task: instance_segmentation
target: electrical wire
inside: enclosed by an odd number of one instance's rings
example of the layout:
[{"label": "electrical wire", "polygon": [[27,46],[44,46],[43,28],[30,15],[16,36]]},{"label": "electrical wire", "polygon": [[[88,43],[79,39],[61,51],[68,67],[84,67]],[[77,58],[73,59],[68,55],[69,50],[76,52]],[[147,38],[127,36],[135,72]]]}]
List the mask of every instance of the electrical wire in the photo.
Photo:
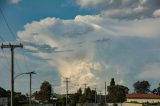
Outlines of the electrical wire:
[{"label": "electrical wire", "polygon": [[[5,23],[7,26],[7,27],[13,38],[14,39],[16,39],[16,34],[14,33],[8,22],[6,17],[5,16],[4,12],[3,11],[1,7],[0,9],[0,13],[1,13]],[[28,66],[25,64],[27,64],[26,61],[24,54],[24,51],[22,49],[22,55],[23,53],[22,57],[23,56],[25,67],[26,65],[27,70],[29,70]],[[17,67],[18,70],[21,70],[19,64],[18,65],[17,60],[15,63]],[[3,39],[3,38],[2,37],[2,39]],[[16,40],[16,41],[17,41],[18,40]],[[15,59],[16,59],[16,58],[15,57]]]},{"label": "electrical wire", "polygon": [[1,7],[0,8],[0,12],[4,20],[4,22],[5,22],[7,27],[13,38],[13,39],[16,38],[16,37],[9,24],[6,17],[5,16],[5,15]]},{"label": "electrical wire", "polygon": [[4,41],[4,39],[0,34],[0,37],[1,41]]},{"label": "electrical wire", "polygon": [[28,71],[30,70],[28,65],[27,62],[25,54],[24,49],[22,49],[22,53],[25,66]]}]

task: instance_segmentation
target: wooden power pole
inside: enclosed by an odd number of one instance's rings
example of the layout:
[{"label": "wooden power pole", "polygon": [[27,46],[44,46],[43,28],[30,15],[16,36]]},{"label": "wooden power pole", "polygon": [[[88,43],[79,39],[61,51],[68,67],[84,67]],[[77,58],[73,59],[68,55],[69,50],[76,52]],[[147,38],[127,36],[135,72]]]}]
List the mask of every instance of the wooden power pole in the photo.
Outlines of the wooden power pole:
[{"label": "wooden power pole", "polygon": [[10,48],[11,52],[11,101],[10,105],[13,106],[14,106],[14,102],[13,104],[14,100],[14,49],[17,48],[23,48],[23,45],[20,43],[19,45],[15,45],[10,43],[7,45],[8,44],[3,44],[3,42],[1,46],[2,50],[4,48]]},{"label": "wooden power pole", "polygon": [[66,83],[66,106],[68,105],[68,84],[70,81],[68,80],[70,79],[66,77],[64,82]]}]

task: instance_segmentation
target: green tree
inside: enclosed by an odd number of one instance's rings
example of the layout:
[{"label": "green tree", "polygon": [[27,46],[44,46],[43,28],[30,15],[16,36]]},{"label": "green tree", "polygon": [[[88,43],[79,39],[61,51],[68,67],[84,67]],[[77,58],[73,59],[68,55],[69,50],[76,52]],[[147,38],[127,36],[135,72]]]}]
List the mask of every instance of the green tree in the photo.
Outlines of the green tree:
[{"label": "green tree", "polygon": [[0,97],[7,97],[7,91],[1,87],[0,88]]},{"label": "green tree", "polygon": [[121,103],[125,101],[126,99],[126,94],[128,93],[129,89],[126,87],[122,85],[117,85],[113,86],[108,86],[107,88],[108,92],[107,99],[108,97],[107,101],[110,102],[114,103],[121,102]]},{"label": "green tree", "polygon": [[152,92],[153,94],[160,95],[160,83],[159,86],[156,88],[152,90]]},{"label": "green tree", "polygon": [[57,106],[65,106],[66,104],[66,98],[67,97],[63,96],[59,98],[58,99],[56,103]]},{"label": "green tree", "polygon": [[47,100],[50,100],[52,90],[52,86],[51,85],[48,81],[45,81],[41,84],[39,94],[47,97]]},{"label": "green tree", "polygon": [[112,78],[110,84],[110,86],[115,86],[115,83],[114,78]]},{"label": "green tree", "polygon": [[80,97],[82,94],[82,89],[80,87],[77,92],[77,93]]},{"label": "green tree", "polygon": [[126,94],[128,93],[129,89],[126,87],[122,85],[115,85],[114,77],[113,79],[112,77],[110,84],[111,85],[107,87],[108,94],[107,97],[107,102],[117,103],[118,102],[124,102],[126,99]]},{"label": "green tree", "polygon": [[81,95],[78,96],[80,96],[79,100],[79,104],[80,102],[82,104],[87,102],[88,103],[93,103],[95,100],[95,90],[91,90],[90,87],[88,87],[83,91],[85,92]]},{"label": "green tree", "polygon": [[148,93],[150,90],[150,83],[147,81],[138,81],[133,84],[133,85],[135,92],[135,93],[139,93],[143,94],[144,93]]},{"label": "green tree", "polygon": [[76,105],[79,101],[79,100],[82,95],[82,91],[80,87],[77,91],[77,93],[73,94],[72,93],[70,100],[71,98],[71,104],[69,105],[73,106],[77,106]]},{"label": "green tree", "polygon": [[87,100],[85,100],[89,103],[93,102],[92,101],[92,93],[90,87],[87,87],[86,90],[86,94],[85,95]]},{"label": "green tree", "polygon": [[14,96],[14,100],[16,105],[24,104],[27,100],[27,97],[26,96],[21,94],[20,92],[18,93],[15,92]]},{"label": "green tree", "polygon": [[85,95],[82,95],[79,100],[80,105],[81,104],[84,104],[86,102],[87,98]]}]

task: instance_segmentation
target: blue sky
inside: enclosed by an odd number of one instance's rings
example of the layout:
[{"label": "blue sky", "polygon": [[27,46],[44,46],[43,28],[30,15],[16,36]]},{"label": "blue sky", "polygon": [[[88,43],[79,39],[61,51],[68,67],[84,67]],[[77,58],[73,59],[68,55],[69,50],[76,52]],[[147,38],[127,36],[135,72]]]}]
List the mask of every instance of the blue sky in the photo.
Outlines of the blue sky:
[{"label": "blue sky", "polygon": [[[93,87],[97,86],[98,90],[104,90],[104,82],[107,81],[108,85],[110,80],[114,76],[116,83],[126,85],[133,91],[132,84],[138,80],[148,80],[151,84],[153,88],[158,86],[160,78],[159,79],[160,73],[160,42],[159,44],[160,36],[159,25],[160,17],[160,4],[159,0],[91,0],[18,0],[1,0],[0,5],[9,25],[15,34],[15,36],[10,33],[3,18],[2,14],[0,14],[0,35],[4,40],[1,39],[1,42],[7,42],[11,41],[22,42],[24,45],[24,49],[16,49],[15,64],[15,74],[36,70],[37,74],[33,78],[33,90],[39,87],[43,80],[47,80],[54,85],[56,92],[63,93],[65,85],[63,81],[65,77],[69,77],[71,81],[70,86],[70,92],[75,92],[78,87],[83,87],[84,82]],[[10,89],[10,73],[9,68],[10,55],[9,50],[0,51],[1,55],[0,68],[0,85],[6,89]],[[26,87],[29,85],[29,76],[20,76],[15,81],[15,90],[26,93],[30,90]]]}]

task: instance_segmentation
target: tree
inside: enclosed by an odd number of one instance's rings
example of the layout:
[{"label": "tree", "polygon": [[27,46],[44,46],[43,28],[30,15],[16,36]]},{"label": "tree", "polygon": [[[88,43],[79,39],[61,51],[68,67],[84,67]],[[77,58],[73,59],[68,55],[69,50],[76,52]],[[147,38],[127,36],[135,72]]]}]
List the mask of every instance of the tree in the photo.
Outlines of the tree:
[{"label": "tree", "polygon": [[158,95],[160,95],[160,87],[158,87],[157,90]]},{"label": "tree", "polygon": [[43,96],[46,96],[48,101],[49,100],[50,100],[51,95],[52,91],[52,87],[50,83],[47,81],[45,81],[41,84],[39,94]]},{"label": "tree", "polygon": [[126,87],[122,85],[115,85],[114,77],[113,79],[112,77],[110,84],[111,85],[107,87],[108,94],[107,97],[107,102],[118,103],[116,102],[121,102],[121,103],[125,101],[126,99],[126,94],[128,93],[129,89]]},{"label": "tree", "polygon": [[17,94],[15,91],[14,97],[15,105],[20,105],[21,103],[21,105],[26,103],[27,101],[27,97],[19,92]]},{"label": "tree", "polygon": [[108,100],[106,101],[114,103],[121,102],[121,103],[125,101],[126,99],[126,94],[128,93],[129,89],[126,87],[122,85],[117,85],[113,86],[109,86],[107,87],[108,95],[107,96]]},{"label": "tree", "polygon": [[[83,104],[83,103],[87,102],[88,103],[93,103],[95,100],[95,93],[96,91],[95,90],[91,90],[90,87],[87,87],[82,95],[78,95],[80,96],[79,99],[79,103]],[[80,92],[82,92],[81,90]]]},{"label": "tree", "polygon": [[70,98],[71,98],[71,104],[69,105],[73,106],[77,106],[76,105],[79,101],[79,100],[82,95],[82,89],[80,87],[77,91],[77,93],[73,94],[72,94]]},{"label": "tree", "polygon": [[158,95],[160,95],[160,83],[159,86],[157,88],[152,90],[152,93]]},{"label": "tree", "polygon": [[115,86],[115,83],[114,78],[112,78],[110,84],[110,86]]},{"label": "tree", "polygon": [[0,87],[0,97],[7,97],[7,91],[4,89]]},{"label": "tree", "polygon": [[81,97],[82,93],[82,89],[80,87],[77,92],[77,95],[78,93]]},{"label": "tree", "polygon": [[133,86],[136,94],[137,93],[141,93],[139,94],[148,93],[150,90],[150,83],[147,81],[138,81],[133,84]]}]

